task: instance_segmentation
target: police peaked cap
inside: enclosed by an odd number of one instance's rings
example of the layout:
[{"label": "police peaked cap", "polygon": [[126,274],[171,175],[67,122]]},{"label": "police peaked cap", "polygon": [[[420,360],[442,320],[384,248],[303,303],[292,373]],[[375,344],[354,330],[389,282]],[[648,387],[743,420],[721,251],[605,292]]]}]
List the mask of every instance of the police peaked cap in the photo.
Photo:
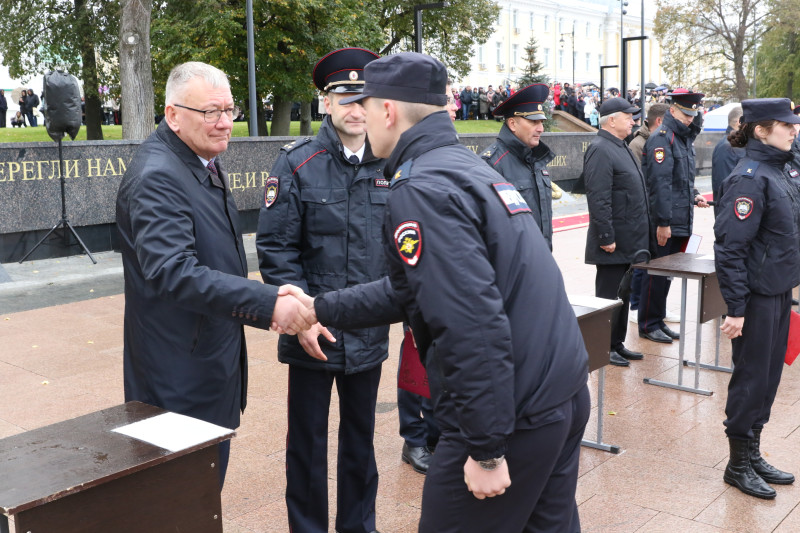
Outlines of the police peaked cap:
[{"label": "police peaked cap", "polygon": [[545,120],[546,118],[543,105],[549,96],[550,88],[545,84],[533,84],[519,90],[495,108],[493,112],[493,116],[504,116],[505,118],[518,117],[522,117],[531,120]]},{"label": "police peaked cap", "polygon": [[415,103],[420,103],[438,106],[445,106],[447,102],[446,88],[448,80],[446,67],[439,61],[428,55],[412,52],[404,52],[386,56],[369,63],[365,68],[365,85],[362,93],[344,98],[340,103],[347,104],[371,97]]},{"label": "police peaked cap", "polygon": [[751,123],[769,120],[775,120],[791,124],[800,124],[800,116],[794,115],[791,101],[787,98],[761,98],[742,101],[743,119],[743,123]]},{"label": "police peaked cap", "polygon": [[677,106],[681,111],[690,116],[695,116],[699,113],[697,109],[705,95],[702,93],[695,93],[683,88],[678,88],[666,94],[670,96],[672,104]]},{"label": "police peaked cap", "polygon": [[351,93],[359,93],[363,91],[364,81],[364,67],[370,62],[381,57],[370,50],[359,48],[344,48],[330,52],[319,60],[316,64],[313,71],[313,80],[316,87],[322,92]]}]

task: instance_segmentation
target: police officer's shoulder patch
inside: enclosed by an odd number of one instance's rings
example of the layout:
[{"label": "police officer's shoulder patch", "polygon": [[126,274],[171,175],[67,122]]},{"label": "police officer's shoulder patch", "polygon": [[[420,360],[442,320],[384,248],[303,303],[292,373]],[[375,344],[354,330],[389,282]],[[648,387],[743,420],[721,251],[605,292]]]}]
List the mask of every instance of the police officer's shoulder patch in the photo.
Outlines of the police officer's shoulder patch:
[{"label": "police officer's shoulder patch", "polygon": [[279,188],[279,178],[274,176],[270,176],[267,180],[265,186],[265,207],[268,208],[272,206],[276,200],[278,196]]},{"label": "police officer's shoulder patch", "polygon": [[397,169],[392,177],[391,181],[392,185],[402,180],[408,179],[410,176],[410,172],[413,164],[413,160],[409,160],[404,163]]},{"label": "police officer's shoulder patch", "polygon": [[482,153],[481,154],[481,158],[482,158],[487,161],[491,159],[497,151],[499,147],[495,144],[494,144],[490,146]]},{"label": "police officer's shoulder patch", "polygon": [[760,163],[756,161],[748,159],[743,159],[738,163],[739,174],[746,177],[753,178]]},{"label": "police officer's shoulder patch", "polygon": [[663,163],[663,162],[665,158],[665,151],[663,147],[658,147],[654,149],[654,160],[659,164]]},{"label": "police officer's shoulder patch", "polygon": [[741,196],[735,199],[734,208],[735,214],[739,220],[744,220],[752,214],[754,207],[753,201],[750,197]]},{"label": "police officer's shoulder patch", "polygon": [[280,149],[283,151],[290,152],[312,141],[312,137],[304,137],[306,138],[296,140],[289,143],[285,145]]},{"label": "police officer's shoulder patch", "polygon": [[521,213],[531,213],[532,211],[522,196],[513,184],[505,182],[493,183],[492,185],[498,196],[505,206],[509,213],[509,214],[514,215]]},{"label": "police officer's shoulder patch", "polygon": [[399,256],[405,263],[412,267],[417,266],[421,255],[422,244],[421,227],[418,221],[409,220],[405,221],[398,225],[394,232],[394,239]]}]

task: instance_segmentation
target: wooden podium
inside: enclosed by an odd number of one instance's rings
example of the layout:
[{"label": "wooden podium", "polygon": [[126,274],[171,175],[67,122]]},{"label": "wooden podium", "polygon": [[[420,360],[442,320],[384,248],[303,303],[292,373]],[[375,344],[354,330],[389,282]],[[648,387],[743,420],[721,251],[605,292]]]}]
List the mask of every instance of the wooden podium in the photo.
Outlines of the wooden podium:
[{"label": "wooden podium", "polygon": [[[233,431],[137,402],[125,404],[0,440],[0,533],[8,532],[7,516],[14,516],[16,533],[122,533],[190,531],[196,533],[221,533],[222,529],[218,451],[218,443],[231,438]],[[158,437],[192,443],[182,449],[170,450],[123,433],[131,424],[148,420],[151,428],[155,422],[173,422],[173,418],[155,418],[161,415],[175,417],[186,424],[172,424],[164,430],[158,430]],[[186,440],[189,432],[195,440]],[[197,443],[209,434],[214,436]]]}]

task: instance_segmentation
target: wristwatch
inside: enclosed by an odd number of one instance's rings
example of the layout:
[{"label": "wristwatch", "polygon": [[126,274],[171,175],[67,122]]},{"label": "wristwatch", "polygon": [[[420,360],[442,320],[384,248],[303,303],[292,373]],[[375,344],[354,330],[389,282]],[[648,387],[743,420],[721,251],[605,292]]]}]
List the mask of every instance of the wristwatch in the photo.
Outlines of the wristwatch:
[{"label": "wristwatch", "polygon": [[488,471],[492,471],[502,464],[505,460],[504,456],[499,456],[501,457],[484,460],[478,461],[479,464],[482,469]]}]

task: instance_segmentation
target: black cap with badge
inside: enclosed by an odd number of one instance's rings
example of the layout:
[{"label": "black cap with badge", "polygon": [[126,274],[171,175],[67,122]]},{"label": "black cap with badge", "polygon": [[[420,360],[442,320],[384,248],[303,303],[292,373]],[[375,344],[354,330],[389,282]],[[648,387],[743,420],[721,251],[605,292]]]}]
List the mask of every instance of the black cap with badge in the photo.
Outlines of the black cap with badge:
[{"label": "black cap with badge", "polygon": [[546,84],[532,84],[519,90],[495,108],[493,112],[493,116],[502,116],[506,118],[517,117],[521,116],[529,120],[545,120],[546,117],[543,105],[548,97],[550,89]]},{"label": "black cap with badge", "polygon": [[322,92],[347,93],[361,93],[364,86],[364,67],[370,62],[380,58],[378,54],[362,48],[344,48],[328,53],[317,62],[313,71],[313,80],[316,87]]},{"label": "black cap with badge", "polygon": [[666,94],[670,97],[672,104],[679,108],[683,113],[689,116],[697,116],[698,112],[698,109],[705,94],[701,93],[696,93],[684,88],[678,88]]},{"label": "black cap with badge", "polygon": [[365,83],[363,93],[342,99],[340,103],[344,105],[371,97],[393,100],[442,106],[446,105],[447,101],[446,89],[448,78],[446,67],[442,63],[428,55],[412,52],[404,52],[383,57],[367,64],[364,70]]},{"label": "black cap with badge", "polygon": [[627,100],[621,97],[613,97],[605,100],[601,105],[599,111],[600,116],[602,117],[619,112],[634,114],[640,112],[640,108],[633,105]]},{"label": "black cap with badge", "polygon": [[800,124],[800,116],[794,115],[791,101],[787,98],[762,98],[741,101],[743,113],[742,121],[745,123],[751,123],[769,120],[775,120],[791,124]]}]

